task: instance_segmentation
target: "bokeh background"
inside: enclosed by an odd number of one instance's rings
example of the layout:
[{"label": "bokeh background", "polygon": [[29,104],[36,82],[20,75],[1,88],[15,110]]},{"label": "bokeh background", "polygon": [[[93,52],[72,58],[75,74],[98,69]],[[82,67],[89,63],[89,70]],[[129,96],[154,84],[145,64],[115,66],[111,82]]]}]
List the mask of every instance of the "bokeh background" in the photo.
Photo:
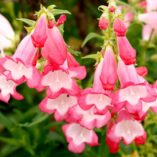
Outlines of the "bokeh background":
[{"label": "bokeh background", "polygon": [[[100,137],[100,146],[93,148],[87,147],[84,153],[80,155],[76,155],[67,151],[67,144],[61,129],[62,122],[58,123],[54,121],[53,116],[49,116],[42,113],[38,110],[38,105],[44,96],[45,92],[39,93],[32,89],[30,89],[24,84],[19,86],[17,90],[24,95],[25,99],[21,101],[10,100],[9,104],[6,104],[0,101],[0,157],[78,157],[111,157],[115,156],[120,157],[157,157],[157,116],[150,112],[143,124],[148,134],[147,142],[144,146],[137,147],[133,144],[129,146],[121,145],[120,151],[114,155],[110,154],[106,145],[105,144],[105,127],[103,131],[97,130],[97,132]],[[91,86],[92,82],[95,61],[91,59],[82,59],[84,55],[95,53],[101,49],[101,41],[94,39],[89,42],[83,47],[81,47],[83,41],[88,34],[88,33],[93,32],[101,33],[98,27],[98,19],[101,14],[97,9],[99,5],[107,5],[106,0],[0,0],[0,13],[4,15],[10,22],[15,32],[15,40],[10,48],[4,51],[8,54],[13,54],[19,42],[26,34],[23,22],[19,21],[18,18],[24,18],[35,19],[34,12],[40,8],[40,4],[46,6],[54,4],[60,9],[64,9],[69,10],[72,14],[67,16],[67,21],[64,27],[64,36],[65,40],[75,51],[75,56],[80,63],[86,65],[88,73],[87,77],[84,81],[80,83],[83,88],[89,86]],[[147,79],[150,83],[154,82],[157,78],[157,47],[156,45],[157,41],[156,36],[145,49],[142,39],[142,26],[144,26],[135,19],[131,24],[128,30],[127,35],[131,43],[137,50],[138,58],[137,62],[138,66],[143,65],[147,66],[149,71]]]}]

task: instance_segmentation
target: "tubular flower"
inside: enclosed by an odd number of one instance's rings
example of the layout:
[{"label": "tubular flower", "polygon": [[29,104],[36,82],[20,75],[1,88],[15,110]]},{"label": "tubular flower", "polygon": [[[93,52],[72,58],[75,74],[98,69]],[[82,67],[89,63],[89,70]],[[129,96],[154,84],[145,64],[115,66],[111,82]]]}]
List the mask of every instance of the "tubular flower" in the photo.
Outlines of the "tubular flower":
[{"label": "tubular flower", "polygon": [[110,125],[107,131],[107,133],[106,142],[109,147],[111,152],[115,153],[117,152],[119,147],[120,141],[123,141],[123,143],[128,145],[134,141],[139,145],[140,144],[144,144],[146,139],[146,134],[143,128],[141,123],[139,121],[135,120],[131,117],[131,115],[124,111],[121,111],[118,116],[118,118],[116,122]]},{"label": "tubular flower", "polygon": [[135,64],[136,60],[136,51],[131,45],[125,35],[126,33],[126,28],[124,23],[120,19],[116,19],[114,22],[114,30],[116,34],[117,38],[117,42],[118,50],[119,55],[124,62],[124,63],[128,65],[133,64]]},{"label": "tubular flower", "polygon": [[9,57],[7,56],[1,59],[0,62],[1,66],[7,71],[8,71],[10,75],[8,76],[9,78],[14,80],[19,84],[23,83],[25,81],[28,83],[29,87],[34,88],[38,88],[38,85],[41,77],[38,71],[34,65],[32,64],[34,64],[37,51],[34,47],[31,41],[31,36],[29,35],[22,40],[15,53],[12,57]]},{"label": "tubular flower", "polygon": [[93,107],[88,110],[83,110],[83,109],[78,106],[80,105],[75,105],[75,106],[71,108],[69,112],[70,118],[66,119],[70,122],[74,122],[74,121],[78,123],[82,126],[88,129],[100,128],[106,125],[109,121],[111,117],[111,115],[109,111],[108,111],[104,114],[95,113],[94,107]]},{"label": "tubular flower", "polygon": [[101,73],[102,72],[103,60],[98,64],[98,65],[95,72],[94,79],[93,88],[87,89],[86,88],[83,92],[82,91],[80,96],[79,99],[79,105],[80,105],[82,109],[87,110],[91,108],[92,107],[94,107],[96,111],[101,113],[105,113],[108,108],[111,104],[110,92],[106,92],[103,88],[102,83],[100,79]]},{"label": "tubular flower", "polygon": [[44,45],[47,39],[47,35],[46,32],[48,28],[47,23],[46,15],[44,13],[43,16],[42,14],[37,22],[35,29],[32,34],[31,36],[32,40],[33,43],[35,47],[41,48],[45,46]]},{"label": "tubular flower", "polygon": [[16,99],[19,100],[23,99],[23,96],[19,94],[16,90],[16,88],[18,84],[11,80],[9,80],[6,78],[8,77],[2,74],[0,74],[0,100],[1,100],[7,103],[9,101],[10,97],[11,96],[12,96]]},{"label": "tubular flower", "polygon": [[39,107],[43,113],[44,112],[51,114],[54,113],[55,117],[56,120],[59,121],[63,120],[68,116],[68,112],[70,108],[71,108],[77,104],[77,97],[75,96],[71,96],[65,93],[64,93],[54,98],[53,96],[53,98],[49,97],[47,97],[44,99],[42,101],[39,106]]},{"label": "tubular flower", "polygon": [[111,47],[107,47],[106,50],[104,57],[102,70],[100,78],[102,83],[105,90],[113,90],[118,77],[117,76],[117,72],[116,61],[115,56]]},{"label": "tubular flower", "polygon": [[45,45],[42,50],[42,55],[45,59],[49,61],[50,64],[57,64],[62,65],[66,59],[67,55],[67,47],[61,34],[59,30],[55,25],[52,29],[47,29],[47,31],[48,37],[45,43]]},{"label": "tubular flower", "polygon": [[106,30],[109,24],[107,19],[105,17],[101,17],[99,21],[99,28],[102,30]]},{"label": "tubular flower", "polygon": [[61,94],[62,93],[66,92],[71,95],[75,95],[79,94],[80,90],[80,89],[75,80],[71,78],[69,74],[63,70],[61,69],[57,69],[59,70],[50,71],[46,74],[43,77],[41,81],[42,86],[48,87],[48,93],[53,96],[57,96]]},{"label": "tubular flower", "polygon": [[145,105],[148,104],[147,106],[149,109],[149,105],[153,103],[154,102],[156,98],[154,96],[155,94],[152,88],[147,84],[146,80],[137,74],[137,72],[134,66],[132,65],[130,65],[128,66],[123,63],[123,61],[119,61],[118,68],[118,73],[121,85],[121,89],[117,90],[113,99],[113,103],[115,103],[118,109],[122,107],[126,107],[127,111],[131,113],[136,113],[140,119],[144,115],[145,115],[147,110],[144,108],[146,108]]},{"label": "tubular flower", "polygon": [[79,153],[83,152],[83,151],[85,148],[85,144],[87,144],[91,146],[95,146],[98,145],[98,138],[96,134],[93,130],[89,130],[76,123],[71,123],[69,124],[64,124],[62,128],[65,135],[68,143],[69,143],[68,148],[71,151],[75,153]]}]

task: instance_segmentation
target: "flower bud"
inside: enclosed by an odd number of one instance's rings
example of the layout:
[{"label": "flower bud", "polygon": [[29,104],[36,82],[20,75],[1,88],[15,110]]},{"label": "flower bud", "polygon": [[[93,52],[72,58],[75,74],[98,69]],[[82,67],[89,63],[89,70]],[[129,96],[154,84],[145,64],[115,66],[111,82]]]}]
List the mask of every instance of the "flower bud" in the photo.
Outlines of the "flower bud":
[{"label": "flower bud", "polygon": [[114,22],[113,28],[114,26],[114,31],[116,34],[116,36],[125,36],[126,34],[126,27],[123,21],[117,18]]},{"label": "flower bud", "polygon": [[102,30],[106,30],[108,28],[108,24],[109,24],[107,19],[105,17],[101,17],[103,18],[100,18],[99,23],[99,28]]},{"label": "flower bud", "polygon": [[45,42],[47,39],[47,33],[46,35],[47,26],[46,15],[44,15],[46,14],[42,15],[39,19],[37,23],[34,31],[31,37],[32,37],[32,41],[34,46],[40,48],[42,48],[44,46]]}]

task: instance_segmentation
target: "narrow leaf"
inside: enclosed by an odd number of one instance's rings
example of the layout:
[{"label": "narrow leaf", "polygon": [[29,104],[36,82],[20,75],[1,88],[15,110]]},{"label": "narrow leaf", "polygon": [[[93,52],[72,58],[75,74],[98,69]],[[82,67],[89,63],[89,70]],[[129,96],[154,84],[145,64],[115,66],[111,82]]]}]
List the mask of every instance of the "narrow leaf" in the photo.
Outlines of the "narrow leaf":
[{"label": "narrow leaf", "polygon": [[18,124],[18,126],[23,127],[31,127],[40,123],[47,119],[49,116],[50,115],[44,115],[46,114],[42,115],[40,113],[40,116],[35,117],[35,118],[31,123],[25,122],[27,123],[22,123]]},{"label": "narrow leaf", "polygon": [[81,58],[85,59],[93,59],[97,60],[98,56],[98,54],[90,54],[92,55],[88,55],[84,57]]},{"label": "narrow leaf", "polygon": [[86,43],[90,40],[94,38],[97,38],[102,39],[102,36],[96,33],[94,33],[92,32],[88,34],[82,44],[82,47],[84,47]]},{"label": "narrow leaf", "polygon": [[32,20],[24,18],[18,18],[17,20],[21,21],[25,23],[30,26],[34,26],[36,22]]},{"label": "narrow leaf", "polygon": [[65,14],[72,14],[70,12],[66,10],[57,9],[48,10],[51,12],[56,16],[56,15]]}]

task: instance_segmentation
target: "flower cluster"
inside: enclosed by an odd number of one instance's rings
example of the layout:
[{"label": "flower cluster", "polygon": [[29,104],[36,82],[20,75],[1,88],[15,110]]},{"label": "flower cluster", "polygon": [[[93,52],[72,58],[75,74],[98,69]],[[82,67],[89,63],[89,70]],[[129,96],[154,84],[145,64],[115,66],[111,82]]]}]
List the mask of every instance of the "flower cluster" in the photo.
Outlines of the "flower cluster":
[{"label": "flower cluster", "polygon": [[22,40],[13,56],[6,56],[0,59],[0,100],[8,102],[11,95],[16,99],[20,100],[24,97],[15,90],[17,86],[25,82],[30,88],[34,88],[38,91],[46,90],[46,95],[39,105],[40,111],[50,114],[54,114],[55,121],[66,121],[62,128],[67,140],[69,150],[75,153],[81,153],[85,149],[85,145],[95,146],[98,145],[98,136],[94,129],[96,128],[100,129],[107,125],[106,138],[106,144],[109,146],[110,152],[114,153],[118,151],[120,143],[128,144],[135,142],[137,145],[145,143],[146,137],[146,133],[141,123],[144,119],[149,109],[152,109],[152,111],[157,112],[157,84],[151,85],[143,78],[147,75],[147,71],[146,67],[135,67],[136,59],[136,51],[129,42],[126,36],[127,28],[119,13],[115,5],[110,5],[107,7],[102,7],[103,13],[99,21],[99,26],[105,36],[105,40],[99,55],[99,59],[97,61],[92,88],[81,89],[77,81],[86,78],[86,68],[78,63],[72,54],[68,50],[68,48],[58,27],[66,21],[66,15],[61,15],[57,21],[53,18],[50,19],[46,11],[43,12],[38,15],[38,19],[30,34],[29,34]]}]

